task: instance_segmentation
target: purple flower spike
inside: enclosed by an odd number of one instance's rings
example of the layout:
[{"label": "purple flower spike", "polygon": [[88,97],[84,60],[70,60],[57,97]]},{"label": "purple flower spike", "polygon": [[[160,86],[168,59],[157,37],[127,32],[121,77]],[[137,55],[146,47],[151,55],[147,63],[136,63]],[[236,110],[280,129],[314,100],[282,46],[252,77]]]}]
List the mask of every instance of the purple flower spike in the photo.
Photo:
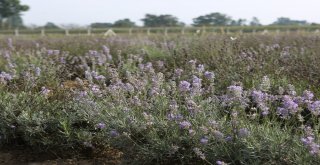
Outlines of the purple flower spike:
[{"label": "purple flower spike", "polygon": [[105,123],[98,123],[96,127],[99,129],[102,129],[106,127]]},{"label": "purple flower spike", "polygon": [[191,84],[189,82],[185,81],[181,81],[179,85],[179,88],[181,92],[186,92],[190,90],[190,86]]},{"label": "purple flower spike", "polygon": [[244,128],[240,128],[242,129],[239,129],[238,136],[241,138],[247,137],[250,133],[248,130],[249,129]]},{"label": "purple flower spike", "polygon": [[179,123],[180,128],[183,129],[189,129],[191,127],[191,123],[187,121],[183,121]]},{"label": "purple flower spike", "polygon": [[110,136],[114,138],[115,137],[119,136],[119,133],[115,130],[111,130],[110,132]]},{"label": "purple flower spike", "polygon": [[204,137],[200,139],[200,143],[203,144],[207,144],[209,140],[208,139],[207,137]]},{"label": "purple flower spike", "polygon": [[215,78],[215,74],[212,72],[206,71],[204,74],[205,78],[209,79],[210,80],[214,79]]}]

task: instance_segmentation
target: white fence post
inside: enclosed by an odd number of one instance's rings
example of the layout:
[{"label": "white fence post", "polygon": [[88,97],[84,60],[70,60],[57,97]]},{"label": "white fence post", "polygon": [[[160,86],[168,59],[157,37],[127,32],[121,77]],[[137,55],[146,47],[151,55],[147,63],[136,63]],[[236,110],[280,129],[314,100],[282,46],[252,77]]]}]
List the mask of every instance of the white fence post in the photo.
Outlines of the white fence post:
[{"label": "white fence post", "polygon": [[150,28],[148,28],[147,30],[147,34],[149,37],[150,33]]},{"label": "white fence post", "polygon": [[90,36],[91,36],[91,28],[88,28],[87,31],[87,35]]},{"label": "white fence post", "polygon": [[206,33],[206,28],[207,27],[203,26],[202,31],[202,33]]},{"label": "white fence post", "polygon": [[19,36],[19,31],[17,27],[15,30],[15,36]]},{"label": "white fence post", "polygon": [[[225,34],[225,31],[223,27],[220,28],[221,34]],[[229,29],[227,29],[227,35],[229,33]]]},{"label": "white fence post", "polygon": [[45,36],[45,29],[41,29],[41,36]]},{"label": "white fence post", "polygon": [[168,34],[168,28],[166,26],[164,33],[165,36],[169,35]]},{"label": "white fence post", "polygon": [[129,30],[129,34],[131,37],[132,33],[132,28],[130,28]]},{"label": "white fence post", "polygon": [[67,29],[65,29],[65,35],[68,36],[69,36],[69,30]]},{"label": "white fence post", "polygon": [[185,33],[185,29],[186,28],[182,27],[181,32],[182,35],[186,34]]}]

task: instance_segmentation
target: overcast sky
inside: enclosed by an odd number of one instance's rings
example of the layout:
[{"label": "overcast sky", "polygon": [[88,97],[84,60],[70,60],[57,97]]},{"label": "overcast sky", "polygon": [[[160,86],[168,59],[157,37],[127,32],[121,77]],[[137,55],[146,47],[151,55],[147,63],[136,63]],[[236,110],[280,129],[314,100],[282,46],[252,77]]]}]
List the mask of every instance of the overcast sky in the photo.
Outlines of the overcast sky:
[{"label": "overcast sky", "polygon": [[53,22],[59,25],[64,24],[69,24],[88,25],[94,22],[113,22],[119,19],[128,18],[140,25],[142,25],[141,18],[143,18],[146,13],[155,14],[170,14],[178,17],[180,21],[191,24],[193,18],[213,12],[219,12],[224,13],[230,16],[234,19],[243,18],[250,20],[254,16],[258,17],[263,24],[268,24],[273,22],[280,16],[288,17],[299,20],[306,20],[309,22],[316,22],[320,23],[320,0],[21,0],[22,4],[26,4],[30,6],[30,11],[23,13],[23,18],[26,25],[36,24],[37,25],[43,25],[47,22]]}]

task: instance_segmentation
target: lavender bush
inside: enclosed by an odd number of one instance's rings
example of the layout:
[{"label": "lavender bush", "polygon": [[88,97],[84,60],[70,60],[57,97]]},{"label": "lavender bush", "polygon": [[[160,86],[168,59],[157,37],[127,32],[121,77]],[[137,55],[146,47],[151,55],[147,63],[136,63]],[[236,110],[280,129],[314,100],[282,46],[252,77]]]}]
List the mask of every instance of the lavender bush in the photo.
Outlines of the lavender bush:
[{"label": "lavender bush", "polygon": [[[10,46],[0,47],[0,131],[0,142],[2,146],[22,145],[31,147],[40,152],[50,152],[60,156],[73,157],[83,151],[98,154],[112,148],[124,154],[121,158],[123,163],[172,164],[315,164],[320,162],[319,142],[319,126],[320,102],[317,98],[319,91],[312,91],[318,82],[310,81],[309,89],[305,84],[308,79],[296,77],[305,74],[305,67],[292,68],[296,61],[302,59],[299,47],[281,47],[286,43],[270,44],[271,41],[284,42],[281,38],[260,36],[243,36],[243,42],[227,40],[221,36],[207,36],[202,38],[186,37],[178,41],[173,40],[166,43],[157,38],[127,38],[116,37],[104,39],[98,38],[83,38],[77,43],[58,38],[36,40],[35,43],[28,40],[10,40]],[[301,63],[306,63],[314,57],[306,53],[319,50],[315,47],[303,51],[305,58]],[[256,47],[248,47],[254,38],[260,42]],[[307,44],[316,38],[309,36],[302,36]],[[203,44],[207,39],[220,45]],[[201,43],[205,50],[195,50],[196,46]],[[68,41],[72,45],[64,45]],[[319,67],[312,64],[311,68]],[[302,48],[306,43],[301,43]]]}]

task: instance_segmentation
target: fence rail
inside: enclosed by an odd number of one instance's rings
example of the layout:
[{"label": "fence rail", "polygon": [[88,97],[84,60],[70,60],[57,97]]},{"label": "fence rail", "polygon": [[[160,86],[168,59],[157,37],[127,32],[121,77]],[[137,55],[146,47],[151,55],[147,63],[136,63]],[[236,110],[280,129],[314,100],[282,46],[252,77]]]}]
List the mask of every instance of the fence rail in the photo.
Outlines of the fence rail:
[{"label": "fence rail", "polygon": [[143,27],[127,28],[102,28],[96,29],[98,28],[78,29],[18,29],[4,30],[0,30],[0,35],[13,35],[17,36],[22,35],[40,35],[42,36],[58,34],[67,35],[107,35],[126,34],[130,35],[137,34],[144,34],[148,35],[155,34],[161,34],[165,35],[172,34],[192,34],[215,33],[221,34],[236,33],[263,33],[261,34],[268,33],[277,33],[284,32],[288,33],[293,32],[309,32],[320,33],[320,25],[315,25],[313,26],[267,26],[253,27],[249,26],[223,27],[157,27],[147,28]]}]

